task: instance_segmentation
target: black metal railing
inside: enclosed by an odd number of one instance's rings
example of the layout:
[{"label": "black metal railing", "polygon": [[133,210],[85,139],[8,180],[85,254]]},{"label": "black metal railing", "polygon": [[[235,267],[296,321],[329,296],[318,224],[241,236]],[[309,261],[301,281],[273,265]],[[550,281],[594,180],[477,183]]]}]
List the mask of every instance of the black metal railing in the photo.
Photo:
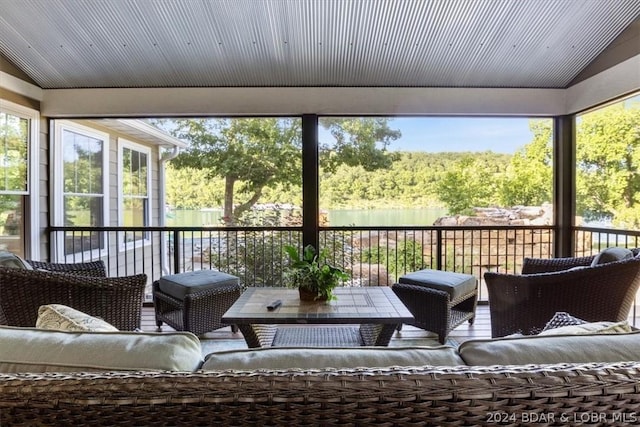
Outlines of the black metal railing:
[{"label": "black metal railing", "polygon": [[[285,245],[302,246],[302,227],[51,227],[50,232],[51,260],[62,262],[79,262],[100,259],[105,261],[110,276],[118,276],[145,273],[149,276],[149,284],[163,275],[202,269],[218,269],[238,276],[243,286],[281,286],[285,280],[284,272],[287,261],[284,250]],[[403,274],[425,268],[467,273],[477,277],[480,284],[479,300],[486,300],[487,294],[482,277],[486,271],[518,274],[524,257],[548,258],[553,256],[554,226],[441,226],[413,227],[320,227],[320,249],[326,251],[330,260],[350,271],[352,279],[348,284],[352,286],[391,285]],[[640,247],[640,232],[636,231],[575,227],[576,256],[591,255],[608,246]]]}]

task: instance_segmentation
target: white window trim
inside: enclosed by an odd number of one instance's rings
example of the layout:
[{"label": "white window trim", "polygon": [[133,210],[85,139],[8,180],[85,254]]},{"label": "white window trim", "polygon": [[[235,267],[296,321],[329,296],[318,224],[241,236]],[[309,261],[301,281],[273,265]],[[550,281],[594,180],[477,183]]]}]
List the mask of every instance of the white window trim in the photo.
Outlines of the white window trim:
[{"label": "white window trim", "polygon": [[[150,147],[139,144],[120,137],[118,139],[118,204],[118,225],[123,227],[124,223],[123,206],[124,206],[123,181],[123,149],[128,148],[134,151],[140,152],[147,155],[147,198],[148,208],[146,213],[147,217],[145,223],[151,226],[151,212],[152,202],[151,179],[151,151]],[[132,242],[124,242],[125,233],[118,233],[118,245],[121,252],[139,247],[151,245],[150,233],[146,235],[144,239],[139,240]]]},{"label": "white window trim", "polygon": [[[63,210],[64,204],[63,153],[62,147],[63,133],[66,130],[84,135],[104,141],[102,162],[103,172],[103,210],[104,226],[108,226],[110,221],[109,216],[109,201],[110,197],[109,184],[109,161],[110,139],[109,134],[95,129],[66,120],[53,120],[54,145],[52,163],[52,170],[59,172],[53,174],[52,221],[53,226],[64,226],[64,214]],[[56,247],[55,253],[57,262],[79,262],[79,260],[95,260],[107,255],[108,248],[97,250],[91,250],[79,253],[64,255],[64,239],[58,237],[55,241]],[[106,236],[102,238],[107,242]]]},{"label": "white window trim", "polygon": [[39,185],[39,149],[40,145],[39,138],[39,127],[40,115],[38,111],[0,98],[0,111],[21,117],[29,120],[29,130],[28,153],[29,158],[27,168],[27,190],[30,210],[27,229],[29,230],[29,244],[27,248],[29,255],[32,259],[40,259],[40,241],[39,234],[41,226],[39,222],[40,214],[40,206],[39,202],[40,198],[38,193]]}]

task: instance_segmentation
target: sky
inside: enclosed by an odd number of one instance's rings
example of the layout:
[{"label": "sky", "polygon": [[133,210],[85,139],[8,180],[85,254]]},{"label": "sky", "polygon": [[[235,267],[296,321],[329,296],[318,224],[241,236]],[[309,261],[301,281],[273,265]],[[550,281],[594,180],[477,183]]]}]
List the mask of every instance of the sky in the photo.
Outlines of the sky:
[{"label": "sky", "polygon": [[390,127],[401,131],[402,137],[391,144],[388,148],[393,151],[419,151],[436,152],[485,151],[490,150],[497,153],[504,153],[513,154],[516,150],[529,143],[533,140],[533,135],[529,128],[530,118],[472,118],[468,117],[460,118],[444,117],[410,118],[394,118],[390,123]]}]

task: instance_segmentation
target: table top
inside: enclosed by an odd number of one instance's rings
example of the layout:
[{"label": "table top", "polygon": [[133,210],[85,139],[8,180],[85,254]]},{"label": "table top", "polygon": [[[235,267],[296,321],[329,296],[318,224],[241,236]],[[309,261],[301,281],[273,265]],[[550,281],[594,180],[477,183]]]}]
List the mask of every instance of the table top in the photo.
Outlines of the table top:
[{"label": "table top", "polygon": [[[410,322],[414,320],[413,316],[390,288],[386,286],[372,287],[340,287],[333,290],[337,300],[326,302],[313,301],[309,302],[300,300],[297,289],[275,287],[265,288],[248,288],[221,318],[223,322],[231,324],[267,324],[271,323],[290,324],[339,324],[375,323],[380,324],[390,323],[394,324]],[[283,305],[272,311],[267,310],[267,305],[276,300],[281,300]]]}]

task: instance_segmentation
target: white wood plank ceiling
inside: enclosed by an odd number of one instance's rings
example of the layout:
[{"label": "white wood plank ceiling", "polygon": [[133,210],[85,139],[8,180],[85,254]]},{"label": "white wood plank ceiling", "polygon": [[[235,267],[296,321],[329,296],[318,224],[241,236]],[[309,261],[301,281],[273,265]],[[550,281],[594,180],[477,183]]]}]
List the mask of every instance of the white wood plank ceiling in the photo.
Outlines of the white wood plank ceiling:
[{"label": "white wood plank ceiling", "polygon": [[28,75],[42,88],[159,87],[343,87],[461,87],[564,88],[632,22],[640,16],[640,0],[180,0],[0,0],[0,53]]}]

